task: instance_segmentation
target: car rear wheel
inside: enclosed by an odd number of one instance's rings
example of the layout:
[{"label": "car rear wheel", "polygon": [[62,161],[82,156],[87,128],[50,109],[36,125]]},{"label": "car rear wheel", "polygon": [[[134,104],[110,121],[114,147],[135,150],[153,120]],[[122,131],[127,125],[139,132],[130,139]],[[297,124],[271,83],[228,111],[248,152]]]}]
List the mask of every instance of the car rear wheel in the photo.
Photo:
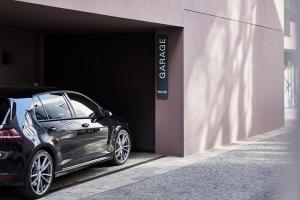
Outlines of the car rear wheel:
[{"label": "car rear wheel", "polygon": [[36,153],[31,161],[27,170],[26,180],[25,181],[25,185],[23,189],[23,192],[26,197],[36,199],[34,198],[39,198],[43,196],[48,192],[53,180],[54,174],[53,165],[53,161],[51,157],[47,151],[41,150]]},{"label": "car rear wheel", "polygon": [[120,165],[124,164],[127,160],[129,156],[131,149],[131,142],[130,137],[127,131],[122,129],[118,133],[115,142],[114,151],[114,155],[113,153],[114,158],[113,160],[115,165]]}]

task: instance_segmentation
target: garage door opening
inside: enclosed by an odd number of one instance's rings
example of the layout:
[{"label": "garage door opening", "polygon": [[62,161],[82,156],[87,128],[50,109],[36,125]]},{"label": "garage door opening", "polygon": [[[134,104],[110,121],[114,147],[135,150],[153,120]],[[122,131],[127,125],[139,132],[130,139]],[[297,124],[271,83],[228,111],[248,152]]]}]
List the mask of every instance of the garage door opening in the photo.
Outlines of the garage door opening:
[{"label": "garage door opening", "polygon": [[44,85],[54,86],[81,92],[92,98],[103,107],[120,116],[128,122],[133,136],[133,150],[154,152],[155,148],[155,63],[154,32],[148,32],[146,33],[120,33],[98,34],[86,35],[88,34],[53,34],[45,35],[44,40]]}]

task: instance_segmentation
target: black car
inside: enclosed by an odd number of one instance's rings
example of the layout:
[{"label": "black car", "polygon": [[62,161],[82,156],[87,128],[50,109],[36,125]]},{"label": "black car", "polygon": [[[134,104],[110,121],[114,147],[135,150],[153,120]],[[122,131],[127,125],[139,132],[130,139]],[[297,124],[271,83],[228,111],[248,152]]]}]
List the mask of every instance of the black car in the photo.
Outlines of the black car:
[{"label": "black car", "polygon": [[60,90],[54,90],[50,88],[30,87],[22,88],[0,88],[0,185],[11,186],[20,186],[26,197],[33,198],[39,198],[45,195],[48,191],[54,178],[77,170],[96,163],[111,160],[117,165],[124,164],[128,158],[131,148],[131,140],[127,123],[119,118],[113,116],[109,111],[105,110],[88,97],[77,92]]}]

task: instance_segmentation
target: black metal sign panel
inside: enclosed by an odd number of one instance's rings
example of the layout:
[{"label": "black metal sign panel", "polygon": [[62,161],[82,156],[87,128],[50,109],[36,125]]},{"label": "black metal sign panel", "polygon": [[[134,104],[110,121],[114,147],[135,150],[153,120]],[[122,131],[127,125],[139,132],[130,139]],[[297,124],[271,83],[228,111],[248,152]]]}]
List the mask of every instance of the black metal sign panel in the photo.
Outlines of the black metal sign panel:
[{"label": "black metal sign panel", "polygon": [[156,95],[158,99],[164,100],[168,99],[168,35],[166,34],[158,34],[156,37]]}]

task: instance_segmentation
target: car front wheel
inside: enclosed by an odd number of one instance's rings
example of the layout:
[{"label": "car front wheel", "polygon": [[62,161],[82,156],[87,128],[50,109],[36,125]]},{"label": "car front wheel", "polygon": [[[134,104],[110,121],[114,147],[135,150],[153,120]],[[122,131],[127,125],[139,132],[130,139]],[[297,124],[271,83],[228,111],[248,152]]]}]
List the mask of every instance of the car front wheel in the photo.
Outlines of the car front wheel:
[{"label": "car front wheel", "polygon": [[34,199],[43,197],[48,192],[53,180],[54,175],[53,172],[53,161],[51,157],[47,151],[41,150],[36,153],[31,161],[27,170],[25,185],[23,189],[23,192],[26,197]]},{"label": "car front wheel", "polygon": [[120,165],[124,164],[127,160],[129,156],[131,149],[131,142],[130,137],[127,131],[123,129],[118,132],[115,142],[114,151],[113,157],[115,158],[113,160],[115,165]]}]

